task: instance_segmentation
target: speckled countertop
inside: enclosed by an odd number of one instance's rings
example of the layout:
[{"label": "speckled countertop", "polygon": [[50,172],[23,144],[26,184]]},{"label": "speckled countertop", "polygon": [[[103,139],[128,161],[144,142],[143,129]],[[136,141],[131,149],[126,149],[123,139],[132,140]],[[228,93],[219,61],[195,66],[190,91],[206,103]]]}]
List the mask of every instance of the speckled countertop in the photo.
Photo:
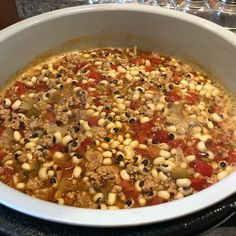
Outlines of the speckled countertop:
[{"label": "speckled countertop", "polygon": [[88,0],[16,0],[17,9],[20,17],[24,19],[25,18],[27,18],[36,15],[46,12],[58,9],[74,6],[87,4],[88,2]]}]

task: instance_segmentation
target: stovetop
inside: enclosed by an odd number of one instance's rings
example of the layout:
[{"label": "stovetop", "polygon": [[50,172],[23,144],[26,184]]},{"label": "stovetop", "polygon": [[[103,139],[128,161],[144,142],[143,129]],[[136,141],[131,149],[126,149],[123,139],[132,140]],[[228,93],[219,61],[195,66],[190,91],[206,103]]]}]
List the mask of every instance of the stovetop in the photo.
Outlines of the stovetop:
[{"label": "stovetop", "polygon": [[23,236],[66,236],[73,235],[90,236],[101,236],[105,235],[120,236],[154,236],[158,235],[160,236],[179,235],[177,236],[186,235],[200,235],[209,236],[236,235],[236,216],[235,212],[236,208],[236,195],[234,195],[221,202],[209,208],[191,215],[174,220],[162,223],[136,227],[120,228],[93,228],[65,225],[46,221],[39,219],[17,212],[2,205],[0,205],[0,235]]}]

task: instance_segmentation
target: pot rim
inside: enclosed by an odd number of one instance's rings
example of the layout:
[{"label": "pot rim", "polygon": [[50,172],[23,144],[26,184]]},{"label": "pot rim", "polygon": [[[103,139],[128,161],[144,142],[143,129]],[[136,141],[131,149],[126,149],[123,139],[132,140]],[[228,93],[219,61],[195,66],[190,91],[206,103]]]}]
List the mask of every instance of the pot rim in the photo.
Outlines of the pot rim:
[{"label": "pot rim", "polygon": [[[142,225],[152,223],[157,223],[181,217],[201,210],[215,204],[234,193],[236,189],[232,184],[236,177],[236,172],[228,176],[224,179],[210,187],[192,195],[181,199],[159,205],[140,208],[128,209],[124,209],[116,211],[112,210],[106,211],[107,210],[86,209],[60,205],[33,198],[14,189],[0,182],[0,203],[20,212],[46,220],[66,224],[96,227],[118,227]],[[90,12],[121,11],[143,12],[152,14],[167,15],[170,17],[193,24],[208,31],[225,40],[236,48],[236,35],[220,26],[198,17],[172,10],[165,9],[157,7],[134,4],[100,4],[95,6],[81,6],[68,8],[46,13],[24,20],[0,31],[0,43],[10,37],[16,34],[22,30],[45,22],[65,16]]]}]

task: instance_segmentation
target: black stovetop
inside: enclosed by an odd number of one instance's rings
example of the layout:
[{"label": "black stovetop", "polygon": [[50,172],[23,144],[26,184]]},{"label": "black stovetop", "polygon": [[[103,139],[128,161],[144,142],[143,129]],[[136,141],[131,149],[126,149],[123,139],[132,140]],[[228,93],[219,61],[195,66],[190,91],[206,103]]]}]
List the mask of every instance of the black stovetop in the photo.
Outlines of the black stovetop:
[{"label": "black stovetop", "polygon": [[[179,236],[184,235],[195,235],[203,233],[210,236],[217,235],[236,235],[236,214],[233,213],[236,209],[236,195],[233,195],[225,200],[209,208],[191,215],[174,220],[162,223],[137,227],[119,228],[93,228],[73,226],[44,221],[12,210],[0,204],[0,235],[23,236],[67,236],[71,235],[92,236],[112,235],[113,236],[154,236],[158,235],[162,236],[177,235]],[[212,229],[222,227],[230,227],[231,233],[224,234],[221,230],[220,234],[216,234],[212,233]]]}]

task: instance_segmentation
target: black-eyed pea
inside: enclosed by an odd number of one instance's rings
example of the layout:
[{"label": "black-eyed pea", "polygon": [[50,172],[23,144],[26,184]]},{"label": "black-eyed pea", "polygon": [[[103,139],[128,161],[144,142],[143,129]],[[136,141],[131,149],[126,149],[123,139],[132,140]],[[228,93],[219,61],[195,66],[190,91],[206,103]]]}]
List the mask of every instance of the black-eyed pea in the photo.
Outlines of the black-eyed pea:
[{"label": "black-eyed pea", "polygon": [[160,178],[159,177],[158,172],[154,167],[151,171],[151,175],[156,179]]},{"label": "black-eyed pea", "polygon": [[27,142],[25,145],[26,150],[27,149],[30,149],[36,146],[36,143],[34,142]]},{"label": "black-eyed pea", "polygon": [[93,201],[96,203],[102,202],[104,197],[103,193],[96,193],[93,197]]},{"label": "black-eyed pea", "polygon": [[196,157],[195,155],[189,155],[185,157],[185,158],[188,163],[193,161],[197,158]]},{"label": "black-eyed pea", "polygon": [[103,165],[112,165],[112,163],[113,163],[111,158],[104,158],[103,161]]},{"label": "black-eyed pea", "polygon": [[102,210],[107,210],[107,205],[105,204],[100,204],[99,208]]},{"label": "black-eyed pea", "polygon": [[193,193],[193,189],[190,187],[182,188],[184,187],[179,187],[178,190],[180,192],[185,196],[187,196]]},{"label": "black-eyed pea", "polygon": [[108,194],[107,204],[110,205],[114,205],[116,201],[116,193],[111,192],[111,193]]},{"label": "black-eyed pea", "polygon": [[113,155],[111,151],[104,151],[102,154],[103,157],[106,158],[111,158]]},{"label": "black-eyed pea", "polygon": [[123,180],[130,180],[130,176],[125,169],[124,169],[120,171],[120,175]]},{"label": "black-eyed pea", "polygon": [[116,149],[120,144],[120,141],[116,140],[111,143],[111,147],[112,149]]},{"label": "black-eyed pea", "polygon": [[162,182],[163,181],[164,182],[168,180],[168,178],[161,170],[159,173],[159,176]]},{"label": "black-eyed pea", "polygon": [[85,136],[89,138],[93,138],[94,134],[90,129],[89,131],[87,131],[85,132]]},{"label": "black-eyed pea", "polygon": [[19,109],[22,103],[20,100],[16,100],[11,106],[12,109],[15,110]]},{"label": "black-eyed pea", "polygon": [[3,104],[4,108],[9,108],[11,105],[12,104],[10,99],[6,98],[3,100]]},{"label": "black-eyed pea", "polygon": [[95,189],[91,186],[90,188],[89,186],[89,193],[95,195],[93,194],[97,194],[96,193]]},{"label": "black-eyed pea", "polygon": [[160,150],[159,154],[161,157],[168,158],[172,155],[171,154],[169,151],[164,150]]},{"label": "black-eyed pea", "polygon": [[170,193],[168,191],[162,190],[163,191],[158,191],[157,194],[157,196],[165,200],[169,200],[170,198]]},{"label": "black-eyed pea", "polygon": [[179,192],[178,191],[175,195],[174,199],[176,200],[184,198],[184,197],[183,193]]},{"label": "black-eyed pea", "polygon": [[169,145],[166,143],[160,143],[159,145],[158,143],[158,147],[160,150],[164,150],[168,151],[169,149]]},{"label": "black-eyed pea", "polygon": [[179,187],[186,188],[184,187],[189,187],[191,185],[191,181],[187,178],[183,178],[181,179],[177,179],[176,182],[177,186]]},{"label": "black-eyed pea", "polygon": [[54,133],[53,138],[54,143],[58,144],[61,143],[62,139],[62,135],[60,131],[58,131]]},{"label": "black-eyed pea", "polygon": [[62,142],[63,145],[67,146],[73,139],[70,135],[67,135],[63,137],[61,142]]},{"label": "black-eyed pea", "polygon": [[30,171],[32,168],[30,164],[28,163],[23,163],[21,166],[23,170]]},{"label": "black-eyed pea", "polygon": [[139,206],[145,206],[147,202],[146,198],[144,197],[139,197],[138,200]]},{"label": "black-eyed pea", "polygon": [[64,205],[64,203],[65,203],[63,198],[58,198],[57,201],[59,205]]},{"label": "black-eyed pea", "polygon": [[16,184],[16,188],[20,190],[23,190],[25,187],[25,183],[21,182],[20,182]]},{"label": "black-eyed pea", "polygon": [[79,178],[82,172],[82,168],[79,166],[78,166],[74,168],[73,173],[73,177],[75,178]]},{"label": "black-eyed pea", "polygon": [[125,146],[124,149],[125,154],[125,158],[129,160],[133,159],[133,158],[135,155],[134,149],[130,146]]},{"label": "black-eyed pea", "polygon": [[144,150],[147,149],[147,145],[143,144],[139,144],[138,147],[139,148]]},{"label": "black-eyed pea", "polygon": [[65,155],[61,152],[57,151],[53,154],[53,158],[58,159],[62,159],[64,156]]},{"label": "black-eyed pea", "polygon": [[49,170],[45,167],[41,167],[39,170],[38,175],[41,180],[43,180],[43,181],[48,179],[48,175],[47,170]]},{"label": "black-eyed pea", "polygon": [[158,157],[153,160],[153,164],[158,166],[164,163],[165,162],[165,158],[163,157]]},{"label": "black-eyed pea", "polygon": [[207,148],[204,142],[202,141],[201,141],[197,143],[197,149],[201,152],[206,152],[207,150]]},{"label": "black-eyed pea", "polygon": [[141,181],[142,180],[139,180],[135,182],[135,187],[137,191],[141,192],[142,191],[142,187],[140,186],[141,184],[140,185]]},{"label": "black-eyed pea", "polygon": [[224,170],[222,171],[221,171],[217,174],[217,178],[218,180],[222,180],[224,178],[229,174],[228,171]]},{"label": "black-eyed pea", "polygon": [[134,200],[130,198],[125,201],[125,205],[124,208],[131,208],[134,204]]},{"label": "black-eyed pea", "polygon": [[19,142],[20,141],[22,136],[21,135],[19,131],[15,130],[13,133],[14,140],[17,142]]}]

